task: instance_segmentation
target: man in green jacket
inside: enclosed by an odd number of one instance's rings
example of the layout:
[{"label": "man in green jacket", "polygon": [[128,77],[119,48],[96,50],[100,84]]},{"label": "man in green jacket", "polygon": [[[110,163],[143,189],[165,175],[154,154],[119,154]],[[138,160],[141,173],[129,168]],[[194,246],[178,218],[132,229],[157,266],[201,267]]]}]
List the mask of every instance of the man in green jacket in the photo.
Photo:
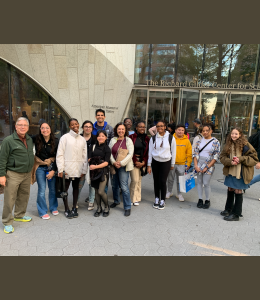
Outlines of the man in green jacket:
[{"label": "man in green jacket", "polygon": [[[16,131],[11,135],[5,138],[2,143],[0,153],[0,185],[4,185],[4,204],[2,216],[2,222],[4,225],[4,233],[11,233],[15,230],[12,225],[14,221],[27,222],[31,221],[31,217],[25,215],[29,199],[30,191],[31,171],[34,163],[33,142],[27,132],[29,129],[29,123],[28,119],[22,117],[17,120],[15,127]],[[12,212],[15,204],[14,214],[13,218]]]}]

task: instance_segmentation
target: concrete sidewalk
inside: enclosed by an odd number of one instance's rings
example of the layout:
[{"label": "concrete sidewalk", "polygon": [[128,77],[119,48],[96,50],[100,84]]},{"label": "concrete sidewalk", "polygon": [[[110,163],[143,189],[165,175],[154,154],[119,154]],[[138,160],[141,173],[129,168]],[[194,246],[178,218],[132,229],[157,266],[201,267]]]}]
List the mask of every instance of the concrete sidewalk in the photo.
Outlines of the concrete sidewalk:
[{"label": "concrete sidewalk", "polygon": [[[244,194],[243,215],[239,222],[225,222],[219,212],[224,209],[227,188],[223,185],[222,164],[217,164],[211,183],[212,188],[211,201],[211,207],[207,210],[196,208],[198,197],[196,188],[184,195],[185,202],[179,202],[175,196],[167,200],[165,209],[160,211],[152,207],[154,200],[152,175],[145,176],[142,185],[142,201],[139,206],[132,208],[130,217],[124,217],[123,203],[110,211],[110,215],[106,218],[93,216],[95,210],[87,211],[87,204],[83,201],[88,195],[88,186],[84,185],[78,211],[80,217],[70,220],[65,218],[63,202],[59,198],[59,207],[60,215],[52,216],[50,220],[42,220],[38,215],[36,204],[37,190],[37,183],[31,187],[31,194],[27,212],[33,219],[30,223],[24,223],[14,222],[14,233],[8,235],[3,232],[3,224],[0,228],[0,255],[52,256],[71,255],[88,255],[147,256],[151,255],[156,256],[172,255],[191,256],[235,256],[260,255],[260,210],[259,191],[260,183],[253,186]],[[4,195],[0,195],[0,213],[2,213]],[[112,204],[112,189],[109,185],[109,200]],[[69,193],[69,202],[72,203],[72,193],[70,188]],[[259,169],[255,171],[255,175],[260,173]],[[176,183],[174,189],[174,195],[176,190]]]}]

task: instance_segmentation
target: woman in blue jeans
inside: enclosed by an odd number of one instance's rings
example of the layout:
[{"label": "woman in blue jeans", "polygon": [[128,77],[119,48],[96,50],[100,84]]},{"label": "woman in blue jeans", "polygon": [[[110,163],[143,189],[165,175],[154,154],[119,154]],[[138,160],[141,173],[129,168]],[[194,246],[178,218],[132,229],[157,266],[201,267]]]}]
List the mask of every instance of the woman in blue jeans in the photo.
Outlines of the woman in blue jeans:
[{"label": "woman in blue jeans", "polygon": [[[111,140],[109,144],[112,153],[111,154],[110,162],[114,166],[115,170],[115,174],[112,175],[112,186],[114,202],[109,208],[113,208],[120,204],[121,199],[120,198],[119,187],[121,188],[122,192],[125,213],[124,216],[129,216],[131,212],[131,204],[130,193],[128,185],[128,180],[130,171],[134,169],[134,167],[132,159],[134,151],[134,146],[132,140],[128,136],[128,131],[126,125],[121,122],[115,126],[114,131],[114,136]],[[127,156],[120,160],[120,155],[118,156],[120,148],[128,151]]]},{"label": "woman in blue jeans", "polygon": [[59,140],[54,136],[48,123],[43,123],[40,125],[39,134],[32,137],[35,144],[35,150],[36,152],[34,166],[32,172],[32,185],[36,180],[38,185],[37,204],[38,213],[41,218],[46,220],[51,218],[48,213],[48,209],[45,196],[46,184],[47,180],[49,191],[49,209],[51,213],[55,216],[59,214],[57,209],[58,205],[55,186],[56,179],[54,175],[57,170],[56,161],[55,159]]}]

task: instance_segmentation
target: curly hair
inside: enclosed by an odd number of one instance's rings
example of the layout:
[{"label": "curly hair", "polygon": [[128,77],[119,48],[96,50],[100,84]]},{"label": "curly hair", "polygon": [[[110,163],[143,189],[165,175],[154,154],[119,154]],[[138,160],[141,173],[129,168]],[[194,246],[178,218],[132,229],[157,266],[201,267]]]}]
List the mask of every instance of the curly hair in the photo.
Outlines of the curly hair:
[{"label": "curly hair", "polygon": [[[231,153],[232,145],[234,145],[234,148],[236,152],[237,146],[238,146],[242,153],[243,149],[243,148],[247,143],[248,142],[246,138],[243,133],[242,129],[241,129],[237,127],[234,128],[233,128],[227,137],[226,142],[224,149],[225,152],[226,150],[227,154],[229,154]],[[240,136],[236,141],[232,140],[231,135],[231,134],[233,130],[237,130],[239,132]]]},{"label": "curly hair", "polygon": [[[41,150],[44,145],[44,138],[41,132],[41,128],[43,124],[47,124],[49,127],[51,129],[51,126],[46,122],[42,122],[39,129],[39,133],[36,137],[35,146],[36,150],[36,154],[38,157]],[[55,140],[56,138],[51,130],[50,135],[51,153],[51,154],[55,154]]]},{"label": "curly hair", "polygon": [[123,122],[119,122],[114,128],[114,137],[118,137],[117,128],[121,125],[123,125],[125,128],[125,132],[124,137],[128,136],[129,135],[128,130],[126,126]]},{"label": "curly hair", "polygon": [[213,131],[214,133],[215,129],[215,125],[212,123],[203,123],[202,126],[202,128],[207,127]]}]

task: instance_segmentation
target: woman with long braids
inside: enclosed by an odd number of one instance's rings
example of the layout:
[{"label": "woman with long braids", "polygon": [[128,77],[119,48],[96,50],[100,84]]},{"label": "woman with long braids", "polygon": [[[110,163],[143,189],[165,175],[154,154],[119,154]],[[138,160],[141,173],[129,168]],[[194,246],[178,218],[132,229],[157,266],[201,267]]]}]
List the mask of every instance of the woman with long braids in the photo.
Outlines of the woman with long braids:
[{"label": "woman with long braids", "polygon": [[59,143],[56,159],[58,171],[58,176],[63,178],[63,171],[65,171],[66,178],[65,181],[65,189],[67,193],[72,180],[73,194],[73,204],[71,212],[68,205],[68,198],[66,197],[63,198],[65,209],[64,215],[68,218],[74,218],[78,217],[78,213],[76,208],[79,192],[79,184],[80,178],[86,174],[88,166],[87,157],[87,147],[85,139],[79,134],[79,124],[77,119],[73,118],[69,120],[69,124],[70,132],[62,136]]},{"label": "woman with long braids", "polygon": [[[203,138],[197,141],[195,147],[193,154],[194,160],[194,167],[198,174],[197,179],[197,186],[199,199],[197,205],[198,208],[208,209],[210,206],[210,181],[212,177],[213,173],[215,169],[215,164],[217,160],[218,162],[220,151],[220,144],[218,140],[214,137],[212,135],[214,129],[214,125],[209,123],[205,123],[207,124],[203,124],[202,132]],[[203,205],[203,185],[204,187],[206,199]]]},{"label": "woman with long braids", "polygon": [[32,137],[33,141],[35,145],[36,154],[34,160],[34,164],[32,172],[32,177],[31,184],[33,184],[36,180],[38,185],[37,204],[38,213],[41,218],[45,220],[50,219],[50,217],[47,213],[48,209],[45,196],[46,184],[46,180],[47,180],[49,191],[49,210],[54,216],[59,214],[57,209],[58,205],[55,186],[56,179],[54,175],[57,170],[56,159],[56,155],[59,141],[54,135],[49,124],[45,122],[40,125],[40,126],[38,135]]},{"label": "woman with long braids", "polygon": [[[239,219],[242,215],[242,207],[243,197],[242,190],[248,188],[254,174],[254,166],[258,163],[258,158],[257,153],[251,144],[247,140],[244,135],[242,130],[239,128],[233,128],[231,132],[227,137],[226,144],[220,155],[220,161],[224,166],[223,173],[226,177],[224,183],[228,187],[227,194],[227,198],[225,208],[225,210],[220,213],[226,221],[239,221]],[[235,197],[235,203],[233,202]]]},{"label": "woman with long braids", "polygon": [[130,197],[134,206],[138,206],[141,199],[141,185],[142,177],[147,174],[148,149],[149,147],[149,138],[145,132],[146,127],[145,126],[145,122],[139,121],[136,125],[135,133],[129,136],[133,142],[134,146],[134,153],[133,157],[134,169],[130,171],[131,182],[130,187]]}]

